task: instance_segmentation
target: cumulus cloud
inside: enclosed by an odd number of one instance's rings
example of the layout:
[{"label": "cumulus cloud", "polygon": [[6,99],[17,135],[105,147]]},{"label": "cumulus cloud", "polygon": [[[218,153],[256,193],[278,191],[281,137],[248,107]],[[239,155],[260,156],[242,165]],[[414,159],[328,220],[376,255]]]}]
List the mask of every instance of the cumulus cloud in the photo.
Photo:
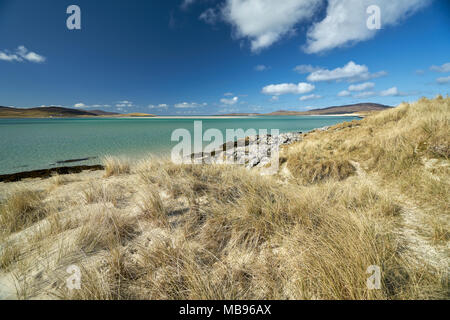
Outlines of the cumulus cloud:
[{"label": "cumulus cloud", "polygon": [[133,102],[126,100],[122,101],[117,102],[116,107],[121,108],[128,107],[132,107],[134,106]]},{"label": "cumulus cloud", "polygon": [[351,61],[343,67],[330,70],[326,69],[322,69],[312,72],[307,78],[307,80],[312,82],[327,81],[340,81],[355,82],[364,81],[375,78],[381,77],[387,75],[386,71],[382,71],[375,73],[370,73],[368,67],[364,65],[359,65],[352,61]]},{"label": "cumulus cloud", "polygon": [[428,4],[430,0],[379,0],[375,1],[371,0],[328,0],[328,4],[326,16],[323,20],[313,25],[307,32],[307,43],[303,50],[308,53],[318,53],[320,52],[370,39],[375,36],[378,30],[370,30],[367,26],[367,20],[370,16],[366,13],[368,7],[375,4],[381,9],[381,18],[382,28],[397,24]]},{"label": "cumulus cloud", "polygon": [[442,73],[446,73],[450,72],[450,63],[446,63],[440,66],[435,66],[430,67],[430,70],[433,71]]},{"label": "cumulus cloud", "polygon": [[380,92],[380,96],[396,96],[400,95],[400,93],[397,87],[393,87],[391,88]]},{"label": "cumulus cloud", "polygon": [[[318,53],[336,48],[350,45],[373,38],[379,30],[370,30],[367,26],[367,21],[371,15],[367,13],[367,8],[372,5],[380,6],[382,29],[398,24],[431,2],[430,0],[302,0],[225,0],[224,5],[208,9],[199,17],[206,22],[212,24],[221,19],[231,24],[234,28],[235,37],[239,39],[249,39],[251,44],[251,51],[256,52],[269,47],[284,37],[295,34],[297,25],[310,22],[317,16],[323,4],[327,4],[326,15],[323,20],[311,23],[306,30],[307,42],[304,46],[304,51],[308,53]],[[182,6],[186,7],[195,1],[194,0],[185,0]]]},{"label": "cumulus cloud", "polygon": [[20,61],[24,61],[18,55],[14,54],[10,54],[6,52],[0,51],[0,60],[7,61],[7,62]]},{"label": "cumulus cloud", "polygon": [[264,65],[258,65],[254,67],[255,71],[259,71],[260,72],[265,71],[269,69],[269,67]]},{"label": "cumulus cloud", "polygon": [[299,65],[294,68],[294,71],[300,74],[302,74],[311,73],[323,69],[320,67],[315,67],[311,65]]},{"label": "cumulus cloud", "polygon": [[74,106],[74,108],[87,108],[88,106],[83,103],[76,103]]},{"label": "cumulus cloud", "polygon": [[407,96],[408,94],[409,93],[400,92],[397,87],[393,87],[379,92],[371,91],[360,92],[360,93],[354,95],[355,98],[364,98],[376,96],[386,97],[391,96]]},{"label": "cumulus cloud", "polygon": [[313,94],[309,95],[308,95],[300,97],[299,100],[302,101],[317,99],[323,98],[319,95]]},{"label": "cumulus cloud", "polygon": [[191,109],[196,108],[203,107],[207,105],[206,103],[201,104],[193,102],[189,103],[187,102],[183,102],[181,103],[175,104],[174,107],[180,109]]},{"label": "cumulus cloud", "polygon": [[344,90],[338,93],[339,98],[340,97],[346,97],[351,96],[351,93],[349,91],[345,90]]},{"label": "cumulus cloud", "polygon": [[234,97],[230,99],[226,99],[224,98],[220,100],[221,103],[227,105],[235,105],[239,100],[239,98],[238,97]]},{"label": "cumulus cloud", "polygon": [[280,101],[279,100],[279,96],[272,96],[270,100],[272,102]]},{"label": "cumulus cloud", "polygon": [[364,98],[371,97],[376,95],[376,92],[370,91],[366,92],[363,92],[359,93],[354,96],[356,98]]},{"label": "cumulus cloud", "polygon": [[350,85],[348,89],[348,91],[365,91],[369,89],[373,89],[375,86],[375,84],[371,82],[368,82],[357,85]]},{"label": "cumulus cloud", "polygon": [[36,63],[41,63],[46,61],[45,57],[34,52],[29,51],[25,46],[19,46],[15,51],[14,53],[10,53],[8,50],[0,51],[0,60],[6,61],[9,62],[22,62],[26,61]]},{"label": "cumulus cloud", "polygon": [[450,76],[446,77],[441,77],[436,80],[438,84],[445,84],[450,83]]},{"label": "cumulus cloud", "polygon": [[235,33],[237,38],[248,38],[251,43],[251,50],[255,52],[268,47],[278,41],[284,36],[291,34],[295,31],[295,25],[308,20],[312,18],[317,9],[320,5],[322,1],[312,0],[285,0],[281,1],[265,0],[227,0],[222,10],[223,18],[235,28]]},{"label": "cumulus cloud", "polygon": [[269,95],[276,96],[287,94],[303,94],[308,93],[314,90],[315,86],[311,84],[302,82],[297,84],[290,83],[276,84],[272,84],[267,86],[262,89],[262,93],[265,94]]}]

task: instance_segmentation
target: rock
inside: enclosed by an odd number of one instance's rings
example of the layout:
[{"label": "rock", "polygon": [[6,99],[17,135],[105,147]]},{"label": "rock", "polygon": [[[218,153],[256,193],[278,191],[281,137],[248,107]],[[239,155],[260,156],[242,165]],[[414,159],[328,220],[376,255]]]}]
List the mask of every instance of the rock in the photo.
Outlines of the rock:
[{"label": "rock", "polygon": [[[277,136],[267,135],[262,135],[252,136],[222,145],[220,149],[215,151],[210,154],[205,154],[205,153],[197,155],[202,161],[198,163],[216,163],[218,159],[223,159],[224,163],[245,164],[246,168],[263,167],[270,163],[272,150],[278,150],[283,145],[288,145],[302,140],[303,136],[303,132],[291,132],[289,133],[284,133]],[[191,159],[195,155],[191,155]]]}]

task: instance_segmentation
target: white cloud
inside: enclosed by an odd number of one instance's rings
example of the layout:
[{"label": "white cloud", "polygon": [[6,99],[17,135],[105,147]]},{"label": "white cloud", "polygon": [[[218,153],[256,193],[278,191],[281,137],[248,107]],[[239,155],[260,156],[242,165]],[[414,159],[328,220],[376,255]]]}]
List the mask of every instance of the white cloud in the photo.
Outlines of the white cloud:
[{"label": "white cloud", "polygon": [[340,97],[344,97],[351,96],[351,93],[349,91],[345,90],[344,90],[338,93],[339,98]]},{"label": "white cloud", "polygon": [[[431,0],[307,0],[225,0],[225,5],[218,5],[215,9],[211,8],[202,13],[200,19],[213,25],[220,18],[234,26],[234,36],[239,39],[249,39],[251,44],[251,51],[257,52],[272,45],[281,39],[296,33],[296,25],[312,21],[324,3],[327,4],[326,16],[323,20],[310,24],[306,32],[307,42],[304,47],[304,51],[308,53],[318,53],[336,48],[350,45],[373,38],[379,30],[370,30],[367,26],[367,21],[371,15],[367,13],[367,8],[372,5],[378,5],[381,10],[381,17],[382,29],[398,24],[433,1]],[[186,7],[196,0],[185,0],[182,7]]]},{"label": "white cloud", "polygon": [[300,74],[302,74],[311,73],[323,69],[320,67],[315,67],[311,65],[299,65],[294,68],[294,71]]},{"label": "white cloud", "polygon": [[232,105],[236,104],[239,100],[239,98],[238,97],[234,97],[230,99],[225,99],[225,98],[220,100],[221,103],[227,105]]},{"label": "white cloud", "polygon": [[397,96],[401,95],[397,87],[393,87],[391,88],[380,92],[380,96]]},{"label": "white cloud", "polygon": [[18,55],[14,54],[10,54],[0,51],[0,60],[1,60],[9,62],[18,61],[24,61]]},{"label": "white cloud", "polygon": [[222,12],[223,18],[235,28],[235,33],[237,38],[248,38],[251,43],[251,50],[255,52],[270,46],[285,36],[295,32],[295,25],[308,20],[312,18],[317,9],[320,5],[322,1],[312,0],[285,0],[281,1],[267,0],[227,0]]},{"label": "white cloud", "polygon": [[311,84],[307,83],[300,83],[296,84],[290,83],[285,83],[283,84],[275,84],[269,85],[265,87],[262,89],[262,93],[265,94],[269,95],[276,96],[287,94],[303,94],[308,93],[314,90],[315,86]]},{"label": "white cloud", "polygon": [[351,61],[341,68],[337,68],[333,70],[323,69],[318,70],[313,72],[307,77],[308,81],[314,82],[323,81],[341,81],[356,82],[363,81],[384,76],[387,74],[384,70],[376,73],[370,73],[368,67],[364,65],[359,65],[352,61]]},{"label": "white cloud", "polygon": [[133,102],[125,100],[123,101],[121,101],[117,102],[116,107],[121,108],[130,107],[134,107],[134,106]]},{"label": "white cloud", "polygon": [[265,71],[269,69],[270,68],[264,65],[258,65],[254,67],[255,71],[259,71],[260,72]]},{"label": "white cloud", "polygon": [[350,85],[348,89],[350,91],[365,91],[369,89],[373,89],[375,86],[375,84],[371,82],[368,82],[357,85]]},{"label": "white cloud", "polygon": [[441,66],[433,66],[429,68],[431,69],[429,70],[438,72],[442,73],[445,73],[450,72],[450,63],[446,63]]},{"label": "white cloud", "polygon": [[302,101],[317,99],[323,98],[319,95],[313,94],[309,95],[308,95],[300,97],[299,100]]},{"label": "white cloud", "polygon": [[[382,97],[393,96],[407,96],[411,94],[411,93],[400,92],[397,87],[393,87],[379,92],[373,91],[368,91],[360,92],[354,95],[355,98],[364,98],[378,96]],[[343,97],[351,96],[352,95],[350,91],[345,90],[338,93],[338,96]],[[372,87],[368,87],[367,89],[371,88]]]},{"label": "white cloud", "polygon": [[219,20],[220,14],[217,10],[213,8],[210,8],[205,11],[199,16],[199,19],[204,21],[205,23],[213,25]]},{"label": "white cloud", "polygon": [[0,51],[0,60],[11,62],[15,61],[18,62],[22,62],[27,61],[35,63],[40,63],[45,62],[46,58],[34,52],[28,51],[28,49],[24,46],[20,46],[16,49],[15,53],[10,53],[7,51]]},{"label": "white cloud", "polygon": [[274,102],[279,101],[279,97],[277,96],[272,96],[270,100],[270,101]]},{"label": "white cloud", "polygon": [[233,96],[234,94],[230,92],[228,92],[223,95],[225,96]]},{"label": "white cloud", "polygon": [[166,104],[160,104],[158,105],[149,105],[148,108],[151,109],[168,109],[169,106]]},{"label": "white cloud", "polygon": [[375,96],[377,95],[377,93],[372,91],[367,91],[369,92],[363,92],[359,93],[354,96],[356,98],[365,98]]},{"label": "white cloud", "polygon": [[74,106],[74,108],[87,108],[88,106],[83,103],[76,103]]},{"label": "white cloud", "polygon": [[438,84],[445,84],[450,82],[450,76],[446,77],[441,77],[436,80]]},{"label": "white cloud", "polygon": [[224,108],[220,110],[219,109],[219,113],[223,114],[238,113],[239,111],[239,109],[235,108]]},{"label": "white cloud", "polygon": [[206,103],[200,104],[193,102],[190,103],[186,102],[182,102],[184,103],[179,103],[174,105],[175,108],[182,109],[197,108],[202,107],[207,105]]},{"label": "white cloud", "polygon": [[303,50],[308,53],[318,53],[320,52],[370,39],[375,36],[378,30],[370,30],[367,26],[367,20],[369,16],[366,11],[368,7],[375,4],[381,8],[381,14],[382,28],[397,24],[417,11],[429,3],[429,0],[376,0],[328,0],[328,6],[326,16],[323,20],[313,25],[307,32],[307,43]]}]

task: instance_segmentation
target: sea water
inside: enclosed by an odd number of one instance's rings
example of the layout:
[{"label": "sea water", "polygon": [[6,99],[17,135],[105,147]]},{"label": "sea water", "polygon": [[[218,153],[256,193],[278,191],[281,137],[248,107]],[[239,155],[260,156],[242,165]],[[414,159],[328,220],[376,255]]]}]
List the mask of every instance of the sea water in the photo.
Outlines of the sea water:
[{"label": "sea water", "polygon": [[[202,121],[203,132],[211,128],[215,128],[221,130],[225,138],[227,129],[254,129],[258,131],[262,129],[278,129],[280,133],[289,132],[306,132],[318,128],[356,119],[355,117],[303,116],[261,116],[257,117],[221,118],[129,118],[73,119],[0,119],[0,174],[6,174],[61,166],[90,165],[101,163],[102,158],[109,155],[134,159],[146,158],[150,155],[161,156],[169,156],[171,149],[179,142],[171,141],[172,131],[182,128],[189,130],[193,137],[194,121]],[[88,159],[83,161],[65,162],[78,159]]]}]

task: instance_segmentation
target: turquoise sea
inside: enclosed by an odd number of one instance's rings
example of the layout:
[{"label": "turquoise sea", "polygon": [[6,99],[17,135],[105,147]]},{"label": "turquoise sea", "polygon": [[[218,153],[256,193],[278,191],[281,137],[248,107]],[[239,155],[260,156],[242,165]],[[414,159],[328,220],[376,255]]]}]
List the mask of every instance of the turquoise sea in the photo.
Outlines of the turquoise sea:
[{"label": "turquoise sea", "polygon": [[[305,132],[318,128],[356,119],[355,117],[297,116],[283,116],[267,117],[256,117],[200,119],[196,118],[144,119],[6,119],[0,119],[0,174],[6,174],[61,166],[88,165],[101,163],[101,158],[107,155],[122,156],[134,159],[142,158],[150,154],[163,156],[169,155],[172,148],[178,142],[171,142],[171,136],[173,131],[180,128],[188,129],[193,135],[194,121],[202,121],[203,132],[210,128],[216,128],[222,131],[225,137],[225,129],[279,129],[280,133],[287,132]],[[66,163],[63,161],[90,158],[90,160]]]}]

